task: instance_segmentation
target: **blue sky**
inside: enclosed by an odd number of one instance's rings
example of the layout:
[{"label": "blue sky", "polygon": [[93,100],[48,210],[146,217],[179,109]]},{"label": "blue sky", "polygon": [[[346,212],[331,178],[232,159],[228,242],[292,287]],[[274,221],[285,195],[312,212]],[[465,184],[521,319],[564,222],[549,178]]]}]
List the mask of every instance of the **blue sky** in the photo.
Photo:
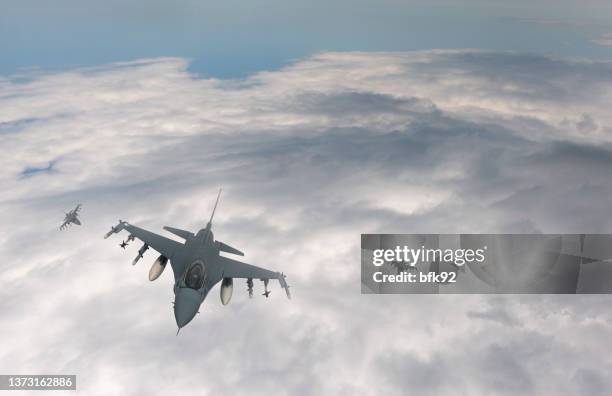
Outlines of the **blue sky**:
[{"label": "blue sky", "polygon": [[370,1],[296,2],[275,0],[251,2],[227,1],[221,2],[181,0],[171,2],[153,1],[127,1],[88,2],[67,0],[45,3],[27,0],[18,2],[0,2],[0,47],[3,53],[0,63],[0,75],[14,74],[25,68],[38,67],[54,70],[151,57],[174,56],[192,59],[190,70],[202,75],[220,78],[243,77],[256,71],[277,69],[294,61],[322,51],[401,51],[446,48],[479,48],[497,50],[509,50],[565,56],[612,58],[612,47],[597,44],[594,40],[610,32],[612,10],[605,2],[595,1],[580,2],[539,0],[535,2],[517,1],[510,6],[500,1]]}]

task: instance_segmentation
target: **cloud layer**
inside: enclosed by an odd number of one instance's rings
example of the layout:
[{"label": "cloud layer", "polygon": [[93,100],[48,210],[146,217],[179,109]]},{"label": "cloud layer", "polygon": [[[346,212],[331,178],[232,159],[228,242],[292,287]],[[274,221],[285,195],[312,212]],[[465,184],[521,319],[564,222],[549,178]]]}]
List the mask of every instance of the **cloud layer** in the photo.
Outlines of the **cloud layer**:
[{"label": "cloud layer", "polygon": [[[323,53],[277,71],[256,74],[244,80],[202,79],[188,73],[186,59],[149,59],[57,73],[34,72],[0,79],[0,149],[0,210],[3,221],[0,282],[0,337],[10,341],[0,351],[0,373],[77,373],[79,388],[87,395],[214,393],[291,394],[529,394],[608,394],[612,386],[607,378],[612,330],[608,296],[360,296],[359,234],[371,232],[610,232],[612,149],[610,103],[612,88],[612,63],[471,50],[400,53]],[[175,338],[169,274],[149,284],[145,264],[129,267],[136,245],[125,255],[116,245],[120,239],[101,240],[106,229],[120,217],[159,233],[164,225],[196,230],[204,225],[219,186],[225,190],[216,219],[215,237],[246,252],[248,262],[286,272],[296,298],[288,303],[277,288],[271,298],[248,300],[245,285],[237,284],[232,304],[222,308],[215,289],[202,306],[200,315]],[[63,213],[81,201],[83,227],[57,232]]]}]

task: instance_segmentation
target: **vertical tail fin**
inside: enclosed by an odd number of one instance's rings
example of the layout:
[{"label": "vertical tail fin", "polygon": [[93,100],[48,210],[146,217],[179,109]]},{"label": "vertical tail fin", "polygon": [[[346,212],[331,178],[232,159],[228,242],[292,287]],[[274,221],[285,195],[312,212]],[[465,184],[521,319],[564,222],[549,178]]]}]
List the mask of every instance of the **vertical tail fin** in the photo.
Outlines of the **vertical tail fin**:
[{"label": "vertical tail fin", "polygon": [[212,221],[218,204],[222,190],[223,189],[219,189],[219,192],[214,206],[213,211],[211,215],[210,219],[206,227],[210,229],[212,225]]}]

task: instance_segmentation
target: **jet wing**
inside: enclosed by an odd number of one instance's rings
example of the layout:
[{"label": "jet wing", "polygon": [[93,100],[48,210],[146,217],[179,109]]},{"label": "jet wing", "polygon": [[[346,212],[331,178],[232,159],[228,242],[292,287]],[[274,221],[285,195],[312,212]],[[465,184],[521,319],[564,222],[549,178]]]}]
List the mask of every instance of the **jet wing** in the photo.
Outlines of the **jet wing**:
[{"label": "jet wing", "polygon": [[184,245],[178,242],[130,224],[126,222],[120,222],[118,226],[114,227],[111,233],[116,233],[124,229],[167,258],[171,260],[176,251],[184,246]]},{"label": "jet wing", "polygon": [[223,276],[229,278],[248,278],[264,280],[272,279],[276,279],[280,282],[281,287],[285,289],[288,298],[290,298],[289,286],[286,284],[285,275],[279,272],[275,272],[259,267],[234,260],[223,256],[219,256],[218,259],[223,269]]}]

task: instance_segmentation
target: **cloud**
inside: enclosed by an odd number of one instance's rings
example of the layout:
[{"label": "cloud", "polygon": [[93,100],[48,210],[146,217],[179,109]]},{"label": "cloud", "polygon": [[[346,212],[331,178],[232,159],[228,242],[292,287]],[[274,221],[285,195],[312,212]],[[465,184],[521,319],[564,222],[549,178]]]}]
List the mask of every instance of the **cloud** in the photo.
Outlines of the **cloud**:
[{"label": "cloud", "polygon": [[[605,62],[469,50],[398,53],[322,53],[279,70],[259,73],[242,80],[201,79],[189,73],[187,60],[174,58],[148,59],[67,71],[0,78],[0,147],[5,155],[0,158],[0,211],[2,215],[0,293],[0,337],[12,341],[0,350],[0,372],[76,372],[80,390],[88,395],[205,393],[302,394],[403,394],[410,388],[436,394],[572,394],[610,390],[607,340],[611,334],[608,296],[360,296],[359,234],[367,232],[609,232],[612,186],[610,181],[612,64]],[[277,287],[270,300],[246,298],[245,286],[237,282],[232,304],[222,307],[214,290],[201,308],[201,314],[175,338],[170,275],[147,283],[147,269],[128,265],[138,248],[118,249],[119,239],[101,239],[118,217],[160,233],[164,225],[196,230],[205,224],[219,186],[225,190],[215,221],[215,237],[246,252],[248,262],[286,272],[295,297],[287,302]],[[57,232],[64,212],[81,201],[83,227]],[[53,169],[23,177],[24,169]]]},{"label": "cloud", "polygon": [[494,321],[506,326],[514,326],[518,324],[515,319],[509,316],[508,312],[502,309],[494,309],[496,310],[482,311],[484,312],[476,311],[468,311],[466,315],[470,318]]},{"label": "cloud", "polygon": [[601,46],[605,46],[607,47],[612,46],[612,33],[606,33],[608,34],[603,34],[598,37],[591,40],[594,43]]},{"label": "cloud", "polygon": [[565,19],[542,18],[526,17],[521,18],[516,18],[517,21],[525,23],[566,29],[584,28],[601,26],[602,25],[592,20],[573,20],[565,18]]}]

